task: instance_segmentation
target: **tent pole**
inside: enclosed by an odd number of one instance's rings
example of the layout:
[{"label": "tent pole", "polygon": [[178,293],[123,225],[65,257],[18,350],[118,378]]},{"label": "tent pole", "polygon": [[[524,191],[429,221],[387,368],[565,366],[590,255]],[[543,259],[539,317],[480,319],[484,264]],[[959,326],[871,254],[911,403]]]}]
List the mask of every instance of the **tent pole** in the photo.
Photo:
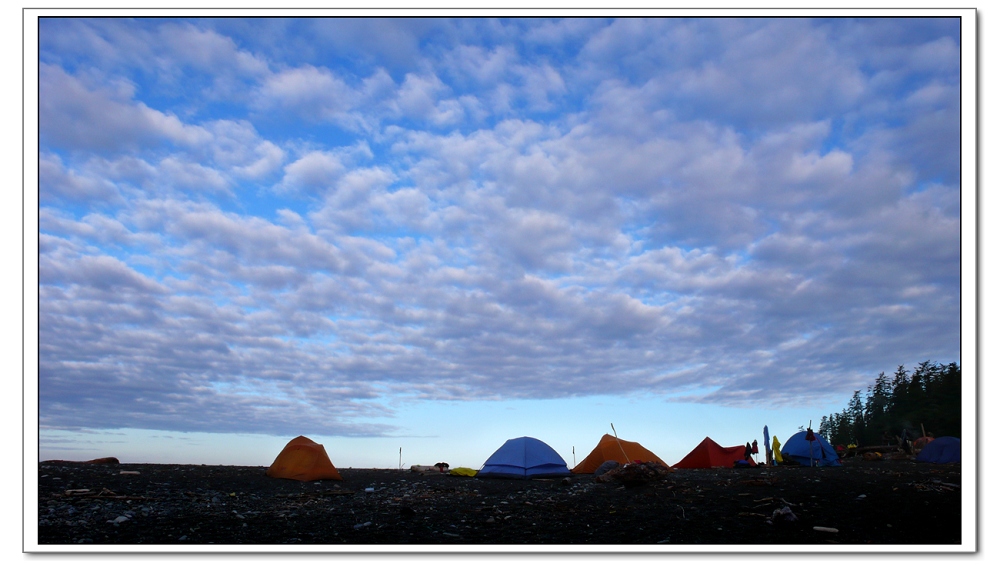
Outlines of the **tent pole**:
[{"label": "tent pole", "polygon": [[[810,466],[812,467],[816,467],[815,462],[813,456],[813,440],[809,439],[810,453]],[[809,429],[811,432],[811,421],[810,419],[809,425]]]},{"label": "tent pole", "polygon": [[615,430],[615,429],[612,422],[611,425],[613,431],[615,435],[616,441],[626,460],[626,463],[631,463],[631,462],[628,457],[620,443],[619,439]]}]

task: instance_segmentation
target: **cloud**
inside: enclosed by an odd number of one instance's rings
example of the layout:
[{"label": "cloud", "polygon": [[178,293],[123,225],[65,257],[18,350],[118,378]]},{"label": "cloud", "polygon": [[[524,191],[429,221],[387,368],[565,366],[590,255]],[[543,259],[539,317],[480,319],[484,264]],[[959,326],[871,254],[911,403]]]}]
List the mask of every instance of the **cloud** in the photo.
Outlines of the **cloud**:
[{"label": "cloud", "polygon": [[140,102],[134,103],[125,94],[102,87],[92,88],[55,66],[39,64],[39,135],[45,144],[68,150],[95,151],[102,152],[134,149],[143,144],[170,143],[181,145],[196,145],[206,142],[210,136],[203,128],[184,124],[177,116],[157,111]]},{"label": "cloud", "polygon": [[228,183],[224,177],[214,169],[200,164],[183,161],[175,157],[167,157],[158,164],[158,171],[168,180],[171,187],[176,188],[193,190],[199,192],[219,192],[228,194]]},{"label": "cloud", "polygon": [[257,105],[264,108],[278,106],[295,109],[296,113],[309,117],[318,117],[325,120],[342,119],[346,118],[347,114],[358,101],[357,93],[341,79],[328,70],[309,66],[287,69],[271,75],[266,78],[259,88]]},{"label": "cloud", "polygon": [[407,74],[394,99],[390,106],[401,116],[438,126],[447,126],[456,124],[464,118],[464,105],[456,99],[443,99],[443,96],[450,94],[450,90],[436,75],[427,75]]},{"label": "cloud", "polygon": [[582,51],[588,62],[588,74],[605,81],[593,69],[606,69],[612,61],[620,60],[632,84],[643,86],[645,93],[656,101],[658,107],[667,107],[686,117],[729,122],[742,126],[756,126],[813,120],[824,114],[846,108],[865,94],[866,79],[852,60],[839,54],[822,27],[805,25],[801,19],[710,19],[676,22],[662,21],[647,26],[642,20],[622,19],[594,34]]},{"label": "cloud", "polygon": [[39,196],[40,200],[47,202],[54,200],[65,200],[85,203],[102,202],[120,200],[120,195],[115,185],[109,181],[105,179],[88,175],[67,169],[58,155],[43,152],[38,159],[39,174],[38,172]]},{"label": "cloud", "polygon": [[323,18],[309,21],[307,25],[315,42],[340,57],[346,57],[379,62],[394,68],[407,68],[415,65],[421,56],[420,41],[434,33],[447,33],[449,27],[434,19],[358,18]]},{"label": "cloud", "polygon": [[605,25],[606,21],[600,19],[580,18],[565,18],[553,20],[540,20],[536,22],[528,22],[536,25],[529,25],[522,36],[525,42],[550,46],[558,46],[563,44],[580,42]]},{"label": "cloud", "polygon": [[40,281],[54,284],[70,283],[107,291],[132,290],[142,293],[165,292],[166,290],[153,280],[137,272],[116,258],[105,256],[84,256],[67,264],[47,263],[40,265]]},{"label": "cloud", "polygon": [[285,171],[280,187],[288,189],[321,190],[326,190],[332,187],[339,178],[346,170],[339,157],[333,154],[319,151],[313,151],[286,166]]},{"label": "cloud", "polygon": [[231,121],[225,120],[211,123],[206,127],[213,133],[211,144],[207,146],[214,163],[220,167],[231,169],[234,174],[242,178],[259,179],[269,175],[282,165],[285,157],[285,151],[271,141],[263,140],[248,121]]},{"label": "cloud", "polygon": [[204,253],[225,253],[235,256],[234,261],[251,264],[272,263],[285,263],[300,269],[320,270],[337,272],[344,268],[344,260],[337,247],[314,235],[288,229],[258,218],[242,217],[210,207],[175,201],[152,201],[142,203],[135,217],[143,229],[163,231],[167,237],[190,246],[208,248]]},{"label": "cloud", "polygon": [[[389,435],[399,428],[390,403],[616,395],[746,406],[797,405],[868,382],[880,370],[929,358],[958,359],[960,241],[955,40],[939,23],[779,19],[571,19],[528,21],[145,21],[133,25],[65,23],[42,28],[39,269],[41,415],[46,426],[119,426],[216,431],[298,432],[303,423],[335,435]],[[131,46],[153,63],[141,69]],[[79,46],[53,36],[71,32]]]},{"label": "cloud", "polygon": [[496,46],[490,49],[475,45],[461,45],[444,55],[442,62],[448,70],[450,76],[454,76],[459,85],[466,87],[473,85],[486,86],[494,86],[503,81],[508,75],[512,67],[517,64],[519,58],[515,49],[509,46]]},{"label": "cloud", "polygon": [[260,77],[269,73],[269,66],[267,62],[245,50],[240,50],[233,39],[219,34],[211,30],[200,29],[189,22],[177,25],[165,25],[158,30],[159,44],[167,48],[172,56],[178,61],[207,72],[226,75],[230,73],[252,77]]}]

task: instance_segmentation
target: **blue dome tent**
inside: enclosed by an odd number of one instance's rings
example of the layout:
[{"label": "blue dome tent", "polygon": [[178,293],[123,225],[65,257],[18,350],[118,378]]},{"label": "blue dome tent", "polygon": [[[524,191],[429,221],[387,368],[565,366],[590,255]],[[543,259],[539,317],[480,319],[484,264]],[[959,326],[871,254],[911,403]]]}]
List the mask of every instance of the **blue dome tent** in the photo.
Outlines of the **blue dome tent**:
[{"label": "blue dome tent", "polygon": [[569,476],[571,473],[565,462],[558,453],[545,443],[537,439],[529,437],[521,437],[508,440],[488,458],[481,469],[477,473],[476,477],[497,477],[526,479],[544,477]]},{"label": "blue dome tent", "polygon": [[782,458],[786,461],[793,461],[808,466],[814,463],[818,466],[841,466],[838,454],[825,438],[814,432],[815,439],[810,447],[810,442],[806,439],[807,431],[801,431],[790,437],[781,448]]},{"label": "blue dome tent", "polygon": [[916,461],[930,463],[961,463],[961,446],[959,438],[946,436],[935,438],[935,439],[927,443],[916,457]]}]

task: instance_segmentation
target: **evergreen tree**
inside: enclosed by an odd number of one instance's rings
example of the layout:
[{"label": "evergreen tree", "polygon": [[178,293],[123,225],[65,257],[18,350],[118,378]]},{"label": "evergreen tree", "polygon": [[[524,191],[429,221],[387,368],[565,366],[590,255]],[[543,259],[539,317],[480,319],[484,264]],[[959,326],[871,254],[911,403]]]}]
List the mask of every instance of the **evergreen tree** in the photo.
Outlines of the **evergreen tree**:
[{"label": "evergreen tree", "polygon": [[832,430],[830,418],[825,415],[821,417],[818,433],[822,436],[829,441],[833,441],[832,434]]},{"label": "evergreen tree", "polygon": [[863,438],[863,433],[865,429],[864,407],[861,401],[860,390],[854,391],[854,393],[848,405],[847,414],[850,423],[849,432],[850,443],[860,442]]},{"label": "evergreen tree", "polygon": [[947,365],[925,361],[917,365],[911,374],[900,364],[891,380],[883,372],[866,391],[863,398],[860,390],[855,391],[846,408],[821,420],[819,433],[834,445],[856,443],[860,446],[890,444],[906,428],[911,438],[919,437],[924,426],[928,435],[961,437],[961,368],[954,362]]},{"label": "evergreen tree", "polygon": [[883,436],[891,431],[891,427],[889,423],[887,414],[891,392],[888,377],[881,371],[874,385],[869,388],[868,396],[865,403],[866,419],[866,425],[864,441],[864,445],[882,445]]},{"label": "evergreen tree", "polygon": [[891,416],[897,419],[904,418],[909,412],[909,401],[908,396],[909,376],[904,368],[901,364],[897,370],[891,383],[890,409],[889,412]]}]

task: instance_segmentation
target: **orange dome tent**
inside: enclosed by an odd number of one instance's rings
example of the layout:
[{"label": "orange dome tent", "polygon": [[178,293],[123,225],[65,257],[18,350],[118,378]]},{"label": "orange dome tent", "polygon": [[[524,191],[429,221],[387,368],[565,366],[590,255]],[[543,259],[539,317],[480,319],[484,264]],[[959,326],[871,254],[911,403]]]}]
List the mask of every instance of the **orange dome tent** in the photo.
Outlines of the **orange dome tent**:
[{"label": "orange dome tent", "polygon": [[327,480],[342,480],[341,476],[329,458],[323,446],[303,436],[298,436],[287,443],[266,472],[266,476],[304,481]]},{"label": "orange dome tent", "polygon": [[[707,436],[705,439],[682,459],[672,466],[676,469],[690,468],[733,467],[735,461],[744,460],[745,456],[745,446],[741,445],[729,447],[723,447]],[[751,465],[755,465],[752,459],[747,462]]]},{"label": "orange dome tent", "polygon": [[587,474],[594,473],[600,465],[606,461],[616,461],[623,464],[629,461],[655,462],[669,468],[667,463],[638,443],[619,439],[606,433],[591,453],[579,464],[570,471],[575,474]]}]

